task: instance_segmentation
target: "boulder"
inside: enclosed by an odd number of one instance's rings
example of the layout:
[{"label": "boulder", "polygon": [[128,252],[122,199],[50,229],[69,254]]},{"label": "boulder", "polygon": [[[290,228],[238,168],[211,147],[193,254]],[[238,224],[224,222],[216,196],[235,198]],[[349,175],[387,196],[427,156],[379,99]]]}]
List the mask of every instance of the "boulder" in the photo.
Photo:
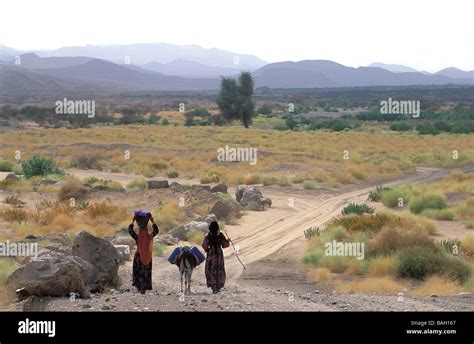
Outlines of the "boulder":
[{"label": "boulder", "polygon": [[207,222],[209,224],[214,221],[217,221],[217,218],[215,214],[210,214],[206,216],[201,216],[195,219],[197,220],[194,221],[203,222]]},{"label": "boulder", "polygon": [[92,264],[93,270],[86,282],[92,292],[100,292],[106,287],[118,287],[120,284],[120,280],[118,275],[118,271],[121,259],[118,251],[111,243],[104,239],[99,238],[87,232],[81,232],[75,239],[73,245],[72,254],[81,258]]},{"label": "boulder", "polygon": [[179,239],[175,237],[168,233],[160,235],[157,235],[154,239],[154,241],[158,243],[163,245],[170,246],[176,245],[179,243]]},{"label": "boulder", "polygon": [[45,251],[36,258],[30,260],[25,266],[18,269],[7,279],[7,286],[16,290],[25,288],[21,293],[38,296],[65,296],[73,292],[83,295],[87,294],[86,280],[93,270],[93,266],[82,258],[75,256],[70,256],[59,252]]},{"label": "boulder", "polygon": [[147,183],[147,189],[155,189],[168,188],[169,186],[169,184],[167,180],[157,180],[150,179]]},{"label": "boulder", "polygon": [[262,192],[256,187],[250,187],[249,189],[244,191],[239,202],[242,207],[247,210],[262,211],[266,208],[271,207],[272,203],[271,199],[263,197]]},{"label": "boulder", "polygon": [[218,184],[212,187],[211,187],[210,191],[213,193],[221,192],[222,193],[227,193],[228,191],[228,187],[224,184],[220,183],[222,184]]},{"label": "boulder", "polygon": [[240,217],[241,210],[241,206],[235,201],[228,201],[218,200],[213,206],[210,211],[210,213],[215,215],[218,220],[223,219],[227,219],[233,217]]},{"label": "boulder", "polygon": [[0,172],[0,181],[3,180],[20,180],[20,178],[13,173],[11,172]]},{"label": "boulder", "polygon": [[114,245],[114,246],[118,252],[121,260],[122,262],[131,260],[130,255],[131,250],[129,245]]},{"label": "boulder", "polygon": [[236,189],[235,193],[236,201],[239,202],[240,202],[240,199],[241,201],[243,195],[246,190],[246,188],[242,186],[237,186]]},{"label": "boulder", "polygon": [[114,246],[119,245],[128,245],[130,248],[131,250],[136,244],[135,242],[130,236],[126,235],[128,236],[119,235],[121,236],[117,236],[111,239],[111,242]]},{"label": "boulder", "polygon": [[178,239],[181,240],[187,240],[188,238],[187,236],[189,232],[193,231],[200,232],[206,234],[207,234],[209,225],[207,222],[192,221],[192,222],[180,226],[174,229],[169,232],[173,237]]}]

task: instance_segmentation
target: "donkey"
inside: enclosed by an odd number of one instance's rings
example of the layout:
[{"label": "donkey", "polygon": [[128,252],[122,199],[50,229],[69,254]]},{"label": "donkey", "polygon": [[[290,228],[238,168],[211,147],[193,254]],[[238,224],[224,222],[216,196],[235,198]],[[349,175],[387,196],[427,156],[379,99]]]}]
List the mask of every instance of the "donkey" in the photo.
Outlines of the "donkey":
[{"label": "donkey", "polygon": [[194,268],[196,265],[196,259],[190,250],[189,246],[183,246],[179,255],[178,254],[177,263],[179,269],[181,281],[181,293],[190,294],[191,292],[191,278]]}]

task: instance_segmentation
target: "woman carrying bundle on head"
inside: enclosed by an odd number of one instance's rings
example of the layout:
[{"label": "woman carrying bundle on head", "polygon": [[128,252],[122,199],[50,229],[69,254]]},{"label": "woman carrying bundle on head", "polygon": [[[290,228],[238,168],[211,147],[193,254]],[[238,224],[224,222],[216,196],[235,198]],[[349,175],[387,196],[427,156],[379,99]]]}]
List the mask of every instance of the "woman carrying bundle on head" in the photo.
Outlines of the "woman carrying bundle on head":
[{"label": "woman carrying bundle on head", "polygon": [[[131,237],[135,240],[137,247],[133,262],[133,276],[132,285],[136,287],[139,292],[145,294],[146,290],[152,290],[152,269],[153,247],[153,238],[158,234],[159,230],[150,212],[140,210],[135,212],[132,222],[129,226],[128,231]],[[148,229],[148,223],[151,219],[152,225],[152,232],[150,233]],[[133,230],[134,222],[136,222],[138,226],[138,234]]]},{"label": "woman carrying bundle on head", "polygon": [[220,232],[218,223],[214,221],[209,224],[209,231],[204,240],[202,246],[207,255],[205,266],[205,273],[208,287],[212,289],[213,293],[218,293],[224,286],[226,278],[223,250],[221,249],[229,247],[229,242],[221,232]]}]

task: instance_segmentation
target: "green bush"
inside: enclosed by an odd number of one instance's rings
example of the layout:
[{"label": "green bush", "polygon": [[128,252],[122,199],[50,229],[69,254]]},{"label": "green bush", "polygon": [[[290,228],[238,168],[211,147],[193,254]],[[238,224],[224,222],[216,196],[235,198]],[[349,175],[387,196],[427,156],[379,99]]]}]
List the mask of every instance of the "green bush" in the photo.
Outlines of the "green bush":
[{"label": "green bush", "polygon": [[428,195],[416,196],[411,200],[410,205],[410,211],[416,214],[420,214],[427,209],[443,209],[447,206],[443,195],[439,194],[430,194]]},{"label": "green bush", "polygon": [[0,160],[0,172],[11,172],[13,167],[14,167],[14,164],[8,161],[4,160]]},{"label": "green bush", "polygon": [[472,127],[465,124],[459,123],[453,124],[450,131],[452,133],[461,134],[465,134],[473,132],[473,128]]},{"label": "green bush", "polygon": [[21,166],[22,165],[14,165],[11,171],[12,172],[16,175],[23,175],[23,170]]},{"label": "green bush", "polygon": [[390,126],[390,130],[395,131],[409,131],[413,129],[414,128],[410,125],[406,123],[395,123],[391,125]]},{"label": "green bush", "polygon": [[24,174],[26,178],[30,178],[34,176],[44,176],[56,174],[57,175],[64,175],[64,171],[58,168],[52,160],[48,158],[39,157],[37,156],[33,156],[26,161],[21,164]]},{"label": "green bush", "polygon": [[469,267],[464,261],[459,258],[447,255],[438,249],[432,249],[424,247],[413,247],[400,251],[398,255],[399,259],[400,267],[399,273],[400,277],[420,279],[423,279],[431,275],[438,275],[463,282],[469,279],[471,272]]},{"label": "green bush", "polygon": [[171,171],[167,173],[168,178],[177,178],[179,175],[180,174],[176,171]]},{"label": "green bush", "polygon": [[303,188],[306,189],[316,189],[317,187],[316,183],[312,182],[314,181],[305,180],[303,183]]},{"label": "green bush", "polygon": [[452,210],[446,209],[424,209],[421,214],[431,219],[438,220],[452,221],[454,218],[454,213]]},{"label": "green bush", "polygon": [[347,206],[345,206],[341,211],[343,215],[354,214],[360,215],[366,213],[370,214],[375,212],[375,209],[365,204],[358,204],[350,202]]},{"label": "green bush", "polygon": [[420,135],[436,135],[440,133],[438,129],[436,129],[433,125],[429,124],[420,124],[418,125],[417,125],[416,129]]},{"label": "green bush", "polygon": [[408,198],[402,190],[398,189],[390,189],[386,190],[383,190],[381,193],[380,199],[383,204],[388,207],[391,208],[397,207],[398,205],[399,198],[402,198],[404,203],[408,202]]}]

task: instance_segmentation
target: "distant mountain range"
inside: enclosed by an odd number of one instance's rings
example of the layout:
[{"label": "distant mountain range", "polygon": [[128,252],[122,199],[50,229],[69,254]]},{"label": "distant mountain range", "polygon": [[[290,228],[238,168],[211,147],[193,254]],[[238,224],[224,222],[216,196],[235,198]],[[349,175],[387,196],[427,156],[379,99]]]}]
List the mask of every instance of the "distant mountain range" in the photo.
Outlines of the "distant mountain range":
[{"label": "distant mountain range", "polygon": [[354,68],[326,60],[308,60],[296,62],[280,62],[267,64],[256,56],[238,54],[215,49],[206,49],[195,46],[178,46],[161,43],[157,44],[141,44],[125,46],[93,46],[62,48],[52,51],[44,51],[23,53],[12,48],[0,46],[0,94],[38,94],[56,92],[114,92],[148,90],[214,90],[218,88],[221,76],[237,76],[241,70],[251,71],[254,77],[256,87],[282,88],[347,87],[372,86],[434,85],[457,84],[474,85],[474,71],[466,72],[453,67],[447,68],[435,73],[421,72],[406,66],[374,63],[369,66]]}]

